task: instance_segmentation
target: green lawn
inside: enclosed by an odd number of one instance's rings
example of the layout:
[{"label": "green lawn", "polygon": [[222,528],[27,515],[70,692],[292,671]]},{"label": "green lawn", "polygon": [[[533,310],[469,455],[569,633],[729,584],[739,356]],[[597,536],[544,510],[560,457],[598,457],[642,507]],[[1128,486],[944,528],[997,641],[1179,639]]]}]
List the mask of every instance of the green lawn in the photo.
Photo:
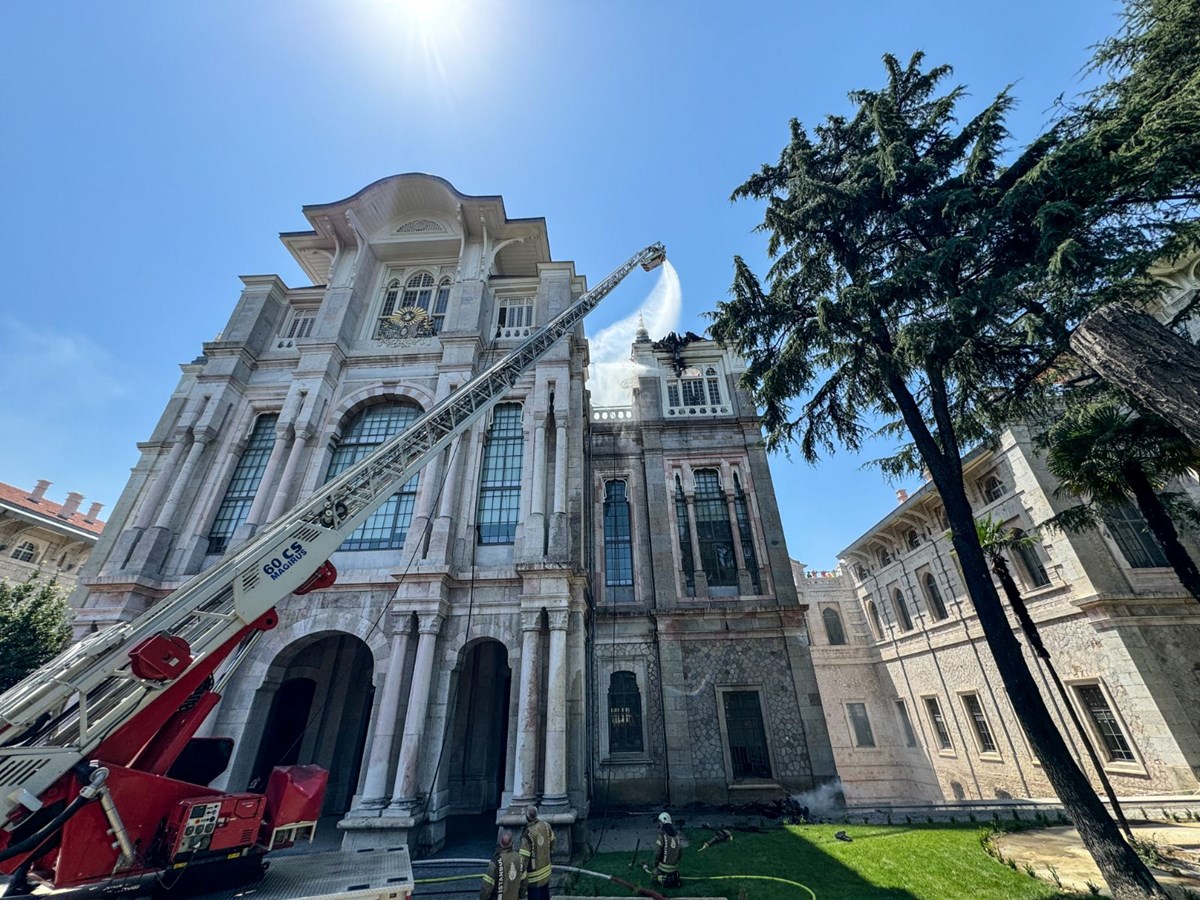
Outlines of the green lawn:
[{"label": "green lawn", "polygon": [[[819,900],[859,900],[866,897],[905,900],[1048,900],[1065,896],[1056,887],[1002,864],[987,855],[982,846],[980,825],[936,825],[894,826],[783,826],[759,833],[735,833],[734,841],[718,844],[701,853],[697,850],[711,832],[687,829],[690,847],[685,851],[681,871],[685,880],[682,889],[661,892],[669,896],[723,896],[737,899],[742,888],[746,900],[810,900],[810,893],[789,884],[760,880],[702,880],[704,876],[753,875],[782,877],[805,884]],[[650,878],[640,868],[650,857],[644,843],[635,870],[629,868],[631,853],[599,853],[582,865],[643,886],[651,886]],[[584,895],[629,896],[623,887],[597,878],[581,878],[572,890]],[[833,838],[842,829],[854,839],[850,844]]]}]

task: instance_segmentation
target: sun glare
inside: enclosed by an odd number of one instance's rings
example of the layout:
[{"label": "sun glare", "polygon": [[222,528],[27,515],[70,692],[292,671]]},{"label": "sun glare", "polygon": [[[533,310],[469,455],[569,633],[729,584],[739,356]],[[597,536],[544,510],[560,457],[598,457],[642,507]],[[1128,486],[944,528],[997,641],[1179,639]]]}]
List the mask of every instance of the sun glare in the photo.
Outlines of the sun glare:
[{"label": "sun glare", "polygon": [[441,100],[450,100],[465,88],[485,55],[477,44],[482,37],[487,7],[492,4],[483,0],[358,0],[348,8],[356,10],[351,25],[365,51],[375,76],[386,79],[400,78],[413,89],[431,91]]}]

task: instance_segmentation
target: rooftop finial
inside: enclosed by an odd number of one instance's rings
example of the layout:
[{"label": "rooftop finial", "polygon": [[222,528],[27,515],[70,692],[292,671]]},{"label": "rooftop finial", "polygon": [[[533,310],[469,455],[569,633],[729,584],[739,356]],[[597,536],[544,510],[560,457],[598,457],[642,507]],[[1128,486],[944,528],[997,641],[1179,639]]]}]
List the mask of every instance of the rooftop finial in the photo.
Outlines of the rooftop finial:
[{"label": "rooftop finial", "polygon": [[644,322],[643,314],[639,311],[638,318],[638,328],[636,334],[636,342],[649,342],[650,338]]}]

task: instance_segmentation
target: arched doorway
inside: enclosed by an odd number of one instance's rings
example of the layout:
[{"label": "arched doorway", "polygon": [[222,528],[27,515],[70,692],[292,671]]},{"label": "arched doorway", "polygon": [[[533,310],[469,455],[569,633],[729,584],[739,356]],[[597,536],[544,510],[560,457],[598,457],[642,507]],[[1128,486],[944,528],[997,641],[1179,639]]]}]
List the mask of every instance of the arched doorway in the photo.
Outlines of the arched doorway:
[{"label": "arched doorway", "polygon": [[316,764],[330,771],[323,814],[341,814],[349,809],[359,780],[373,696],[373,657],[367,645],[355,636],[343,633],[324,633],[303,639],[282,650],[271,669],[279,673],[264,723],[249,781],[250,789],[263,789],[272,768],[279,765]]},{"label": "arched doorway", "polygon": [[499,809],[505,778],[511,677],[506,648],[498,640],[484,639],[463,649],[456,675],[457,680],[445,782],[448,789],[450,814],[478,814]]}]

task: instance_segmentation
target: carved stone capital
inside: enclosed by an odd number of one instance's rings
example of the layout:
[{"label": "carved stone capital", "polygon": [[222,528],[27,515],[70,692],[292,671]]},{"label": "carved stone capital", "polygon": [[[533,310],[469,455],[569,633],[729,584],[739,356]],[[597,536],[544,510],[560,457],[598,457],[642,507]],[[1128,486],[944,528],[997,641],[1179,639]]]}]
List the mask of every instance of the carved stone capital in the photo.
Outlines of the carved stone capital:
[{"label": "carved stone capital", "polygon": [[568,626],[569,614],[569,610],[555,610],[548,612],[548,623],[551,631],[566,631]]},{"label": "carved stone capital", "polygon": [[418,631],[422,634],[438,635],[442,626],[446,616],[440,613],[427,613],[418,613]]}]

